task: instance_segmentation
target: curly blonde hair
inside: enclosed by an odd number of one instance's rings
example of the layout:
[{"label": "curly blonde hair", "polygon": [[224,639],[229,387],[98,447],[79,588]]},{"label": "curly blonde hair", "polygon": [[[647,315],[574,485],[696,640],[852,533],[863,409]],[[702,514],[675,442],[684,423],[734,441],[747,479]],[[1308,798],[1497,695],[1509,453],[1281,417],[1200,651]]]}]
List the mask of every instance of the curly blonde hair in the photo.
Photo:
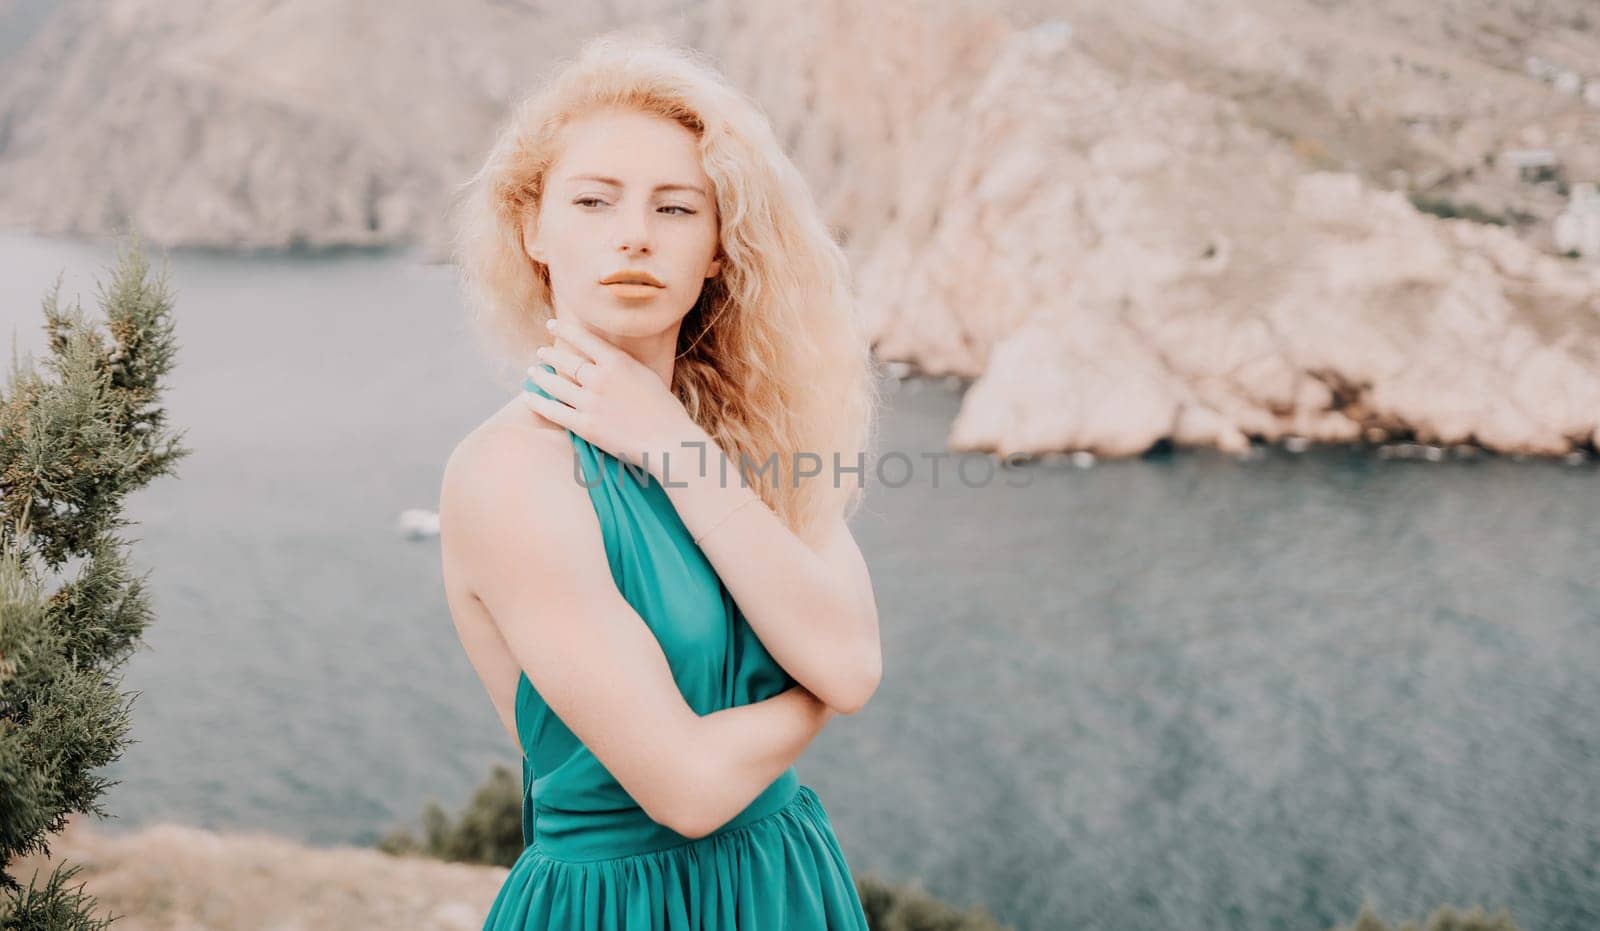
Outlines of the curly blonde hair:
[{"label": "curly blonde hair", "polygon": [[[653,40],[608,34],[589,40],[573,59],[558,62],[540,87],[513,109],[482,167],[460,188],[455,204],[455,251],[477,335],[486,354],[503,366],[508,389],[531,361],[534,349],[552,341],[543,324],[553,313],[549,270],[523,250],[521,223],[528,211],[538,212],[548,170],[558,158],[562,128],[591,110],[619,106],[671,119],[695,134],[704,171],[712,183],[720,224],[721,273],[706,281],[700,297],[681,324],[671,389],[694,420],[711,435],[736,465],[767,466],[775,455],[777,469],[751,482],[757,493],[792,530],[809,540],[831,514],[849,517],[860,504],[860,487],[869,471],[879,398],[871,354],[855,311],[848,262],[821,215],[806,183],[757,105],[734,88],[704,54]],[[821,469],[810,479],[801,470]]]}]

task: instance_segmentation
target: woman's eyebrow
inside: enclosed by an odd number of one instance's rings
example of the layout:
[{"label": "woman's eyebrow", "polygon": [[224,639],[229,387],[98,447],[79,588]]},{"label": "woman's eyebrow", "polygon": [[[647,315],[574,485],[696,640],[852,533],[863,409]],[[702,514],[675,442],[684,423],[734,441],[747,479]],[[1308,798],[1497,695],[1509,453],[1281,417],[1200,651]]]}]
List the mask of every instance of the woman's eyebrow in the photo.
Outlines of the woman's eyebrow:
[{"label": "woman's eyebrow", "polygon": [[[616,187],[624,187],[623,183],[618,179],[607,176],[595,174],[582,174],[569,177],[569,182],[584,181],[593,181]],[[655,192],[671,190],[678,190],[691,191],[706,197],[706,192],[700,187],[696,185],[680,183],[667,183],[658,185],[654,188]]]}]

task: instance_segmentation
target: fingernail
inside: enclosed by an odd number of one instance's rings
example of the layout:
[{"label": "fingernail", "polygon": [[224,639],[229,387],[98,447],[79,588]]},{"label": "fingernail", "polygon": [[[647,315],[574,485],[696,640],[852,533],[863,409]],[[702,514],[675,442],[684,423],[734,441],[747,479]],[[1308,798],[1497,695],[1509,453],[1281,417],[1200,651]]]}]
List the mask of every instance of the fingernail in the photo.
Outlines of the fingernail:
[{"label": "fingernail", "polygon": [[548,330],[554,330],[556,326],[556,322],[554,318],[546,320],[546,326]]}]

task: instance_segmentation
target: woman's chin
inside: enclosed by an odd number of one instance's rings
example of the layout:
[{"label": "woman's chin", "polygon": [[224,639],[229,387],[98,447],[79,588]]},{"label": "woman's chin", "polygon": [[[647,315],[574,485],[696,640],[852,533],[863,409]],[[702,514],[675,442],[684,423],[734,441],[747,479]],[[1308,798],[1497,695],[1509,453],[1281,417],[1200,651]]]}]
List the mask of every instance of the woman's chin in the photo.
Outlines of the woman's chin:
[{"label": "woman's chin", "polygon": [[663,304],[652,302],[645,304],[638,302],[626,302],[609,307],[594,315],[585,317],[584,321],[592,329],[605,335],[621,339],[639,339],[657,336],[675,327],[686,314],[672,312]]}]

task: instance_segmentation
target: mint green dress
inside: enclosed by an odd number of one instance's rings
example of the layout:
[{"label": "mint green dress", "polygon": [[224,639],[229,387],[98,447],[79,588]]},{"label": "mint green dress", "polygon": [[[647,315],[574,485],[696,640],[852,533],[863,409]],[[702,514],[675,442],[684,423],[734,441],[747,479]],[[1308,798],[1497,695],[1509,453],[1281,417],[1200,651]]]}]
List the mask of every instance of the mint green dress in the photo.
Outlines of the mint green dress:
[{"label": "mint green dress", "polygon": [[[849,869],[821,801],[790,767],[729,822],[705,838],[687,838],[651,820],[595,757],[549,708],[525,674],[519,677],[515,703],[516,727],[523,752],[522,834],[526,846],[504,881],[485,922],[485,931],[710,931],[867,931],[868,925]],[[701,715],[771,697],[796,684],[762,645],[654,477],[632,469],[568,430],[602,531],[606,554],[617,588],[657,636],[686,702]],[[523,387],[550,397],[529,378]]]}]

